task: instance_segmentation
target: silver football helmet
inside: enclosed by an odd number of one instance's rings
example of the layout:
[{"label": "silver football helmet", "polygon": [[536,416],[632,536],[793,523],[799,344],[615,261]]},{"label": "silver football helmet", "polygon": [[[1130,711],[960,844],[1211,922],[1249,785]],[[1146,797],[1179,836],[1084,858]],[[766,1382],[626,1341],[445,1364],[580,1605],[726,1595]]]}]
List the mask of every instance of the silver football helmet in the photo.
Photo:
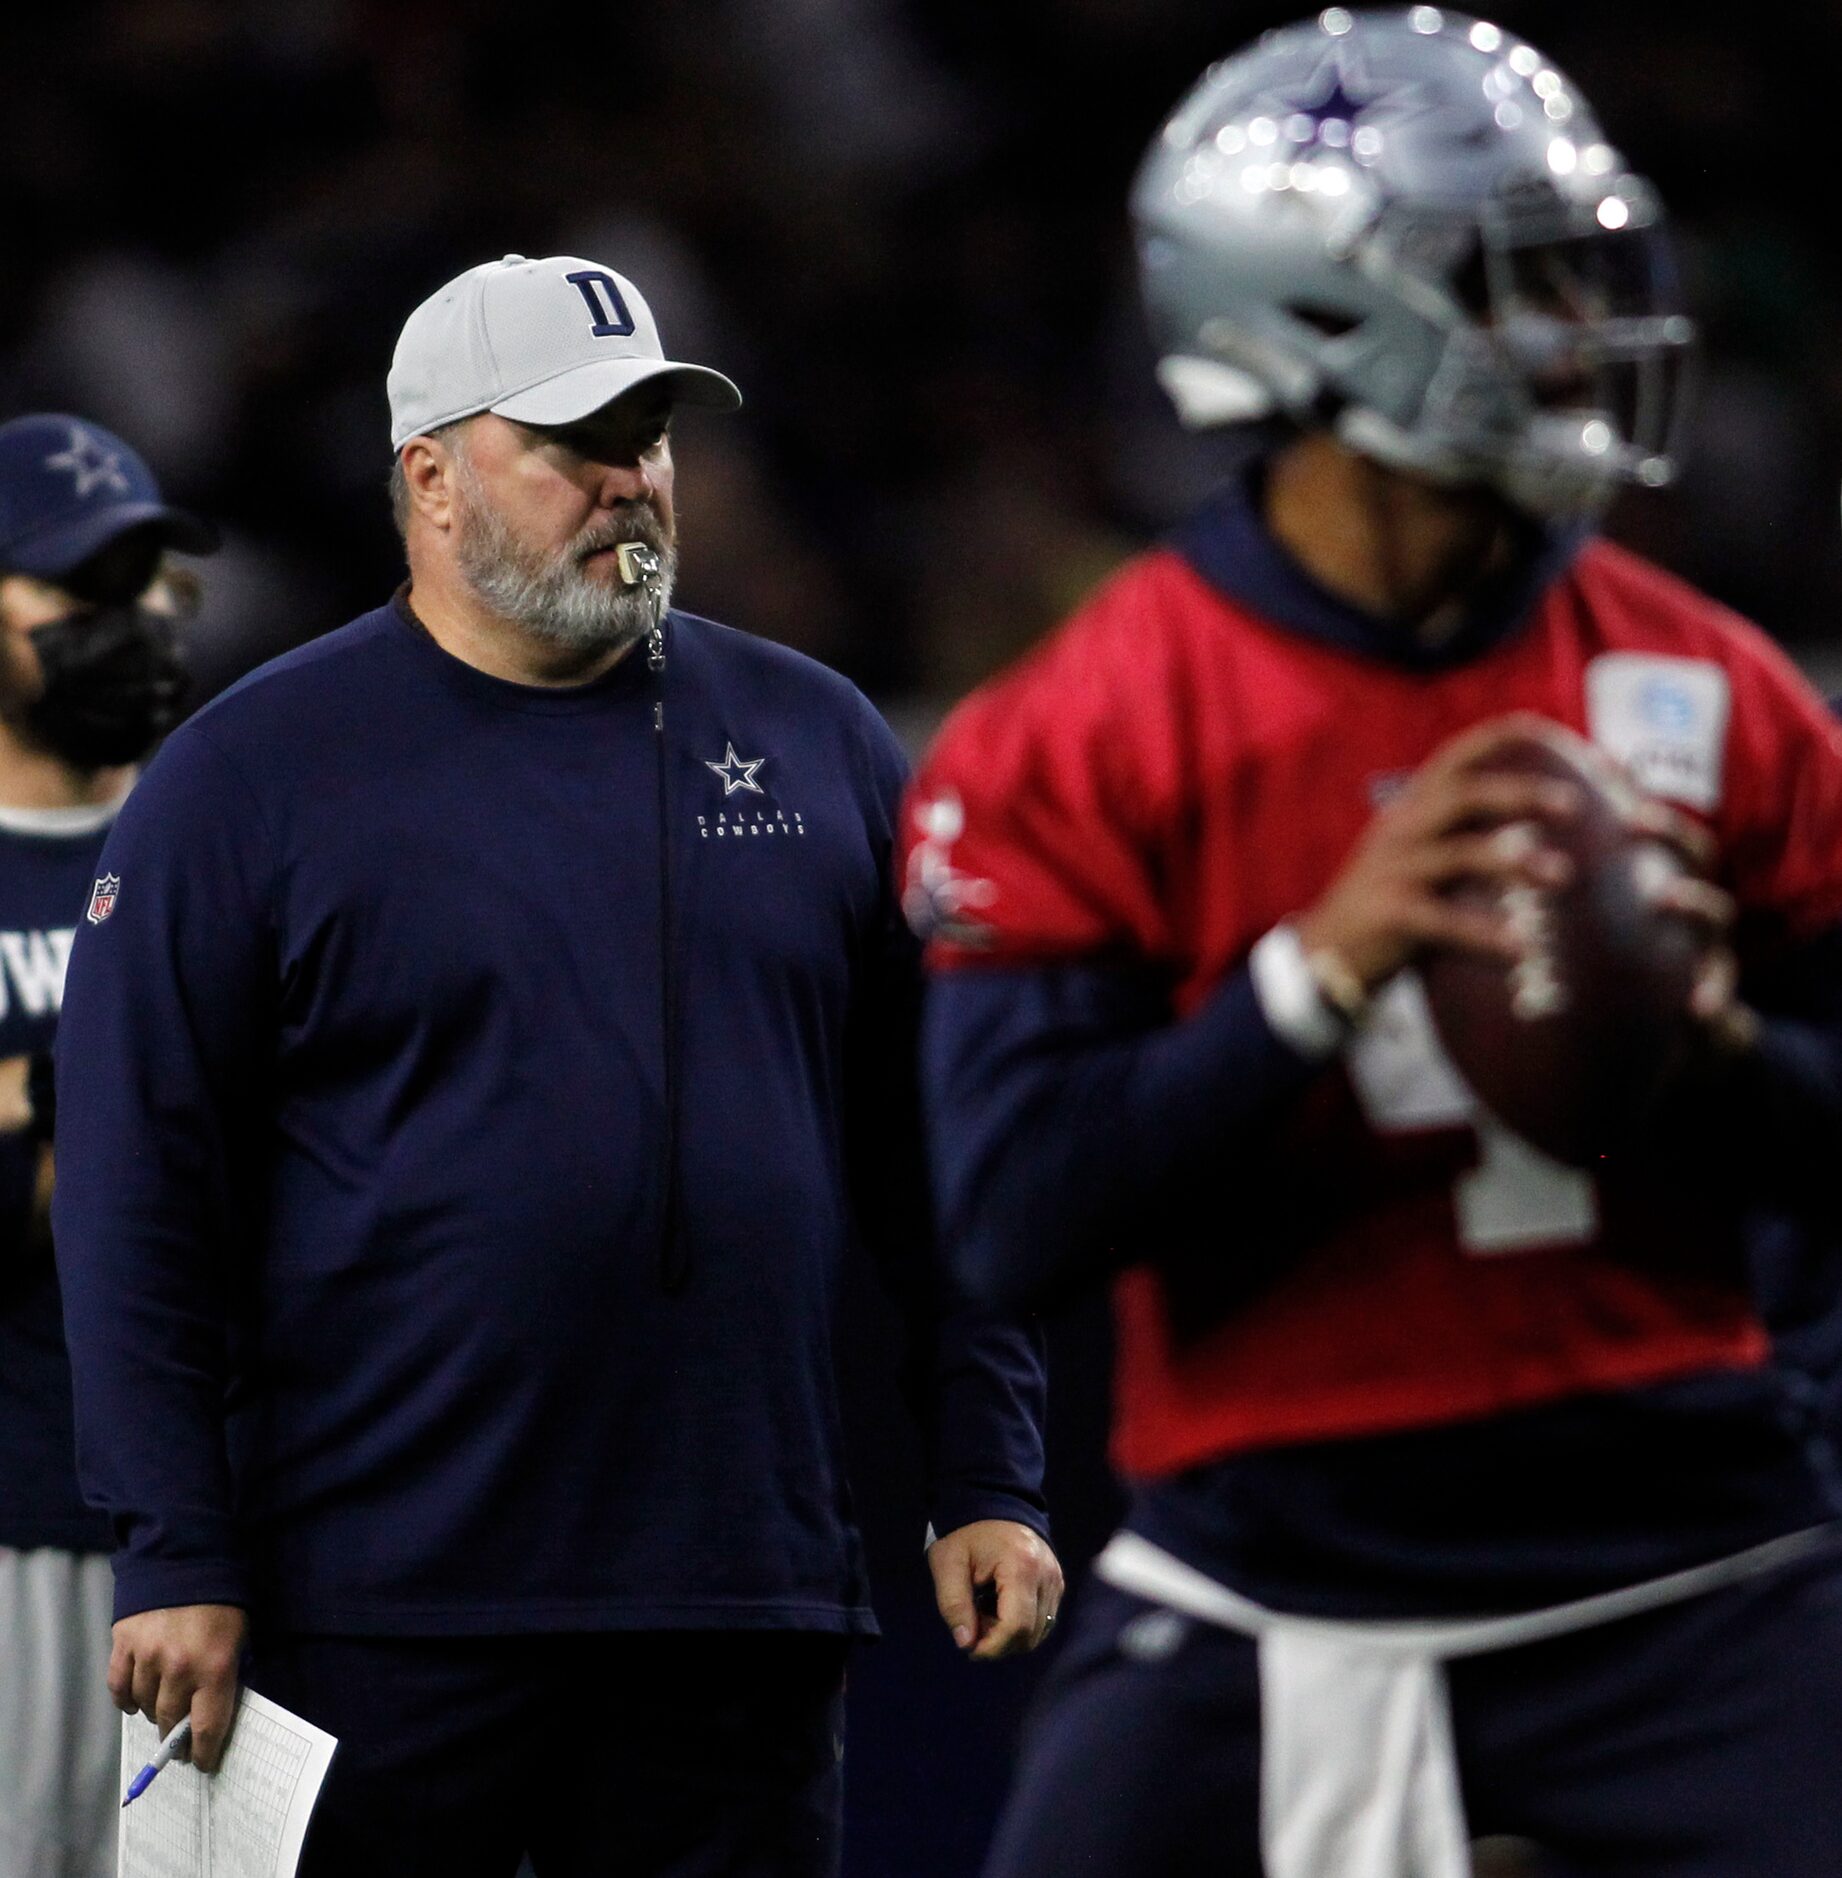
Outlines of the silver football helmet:
[{"label": "silver football helmet", "polygon": [[1377,13],[1331,7],[1212,66],[1155,138],[1133,187],[1132,210],[1161,380],[1187,423],[1204,427],[1278,413],[1333,432],[1369,457],[1449,483],[1489,483],[1524,510],[1550,517],[1591,513],[1622,483],[1670,480],[1682,373],[1695,330],[1676,306],[1660,201],[1605,140],[1585,101],[1539,52],[1493,24],[1424,5]]}]

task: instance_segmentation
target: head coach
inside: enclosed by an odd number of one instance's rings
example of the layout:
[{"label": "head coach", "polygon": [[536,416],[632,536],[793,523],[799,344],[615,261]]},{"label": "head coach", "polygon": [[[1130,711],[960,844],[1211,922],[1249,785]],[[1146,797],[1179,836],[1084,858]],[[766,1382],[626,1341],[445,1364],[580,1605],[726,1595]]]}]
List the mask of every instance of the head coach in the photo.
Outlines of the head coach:
[{"label": "head coach", "polygon": [[1041,1358],[1029,1330],[962,1308],[934,1275],[913,1084],[917,970],[888,883],[903,764],[887,728],[850,684],[800,656],[670,608],[676,557],[669,422],[677,405],[737,406],[726,377],[668,359],[634,285],[592,261],[511,257],[463,273],[411,314],[390,370],[394,498],[411,577],[388,604],[253,673],[174,734],[115,826],[99,866],[120,885],[75,942],[63,1022],[56,1233],[76,1387],[81,1479],[115,1524],[115,1698],[168,1726],[190,1713],[205,1765],[220,1754],[240,1674],[341,1739],[302,1872],[508,1878],[527,1852],[541,1874],[819,1874],[836,1869],[843,1654],[873,1624],[842,1469],[830,1348],[840,1264],[861,1242],[882,1258],[904,1303],[931,1466],[931,1556],[943,1614],[963,1648],[992,1656],[1041,1638],[1061,1591],[1041,1512]]}]

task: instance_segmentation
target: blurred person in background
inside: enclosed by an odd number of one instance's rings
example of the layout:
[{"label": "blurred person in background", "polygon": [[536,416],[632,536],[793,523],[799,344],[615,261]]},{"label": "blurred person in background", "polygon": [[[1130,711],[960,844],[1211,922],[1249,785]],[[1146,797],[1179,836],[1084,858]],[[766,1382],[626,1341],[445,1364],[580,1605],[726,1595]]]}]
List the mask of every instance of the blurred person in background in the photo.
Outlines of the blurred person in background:
[{"label": "blurred person in background", "polygon": [[918,949],[896,909],[889,868],[905,766],[891,734],[853,686],[800,655],[671,609],[677,545],[669,423],[679,405],[737,406],[726,377],[669,359],[634,284],[591,260],[509,256],[462,273],[410,315],[389,372],[394,503],[411,577],[388,604],[244,679],[170,740],[101,857],[110,906],[75,946],[61,1073],[64,1173],[57,1214],[87,1491],[116,1519],[114,1695],[167,1730],[189,1714],[200,1765],[220,1757],[248,1644],[248,1683],[339,1737],[302,1871],[507,1878],[527,1852],[540,1873],[827,1875],[837,1869],[846,1645],[874,1628],[842,1459],[831,1364],[842,1260],[867,1242],[903,1302],[931,1470],[929,1568],[954,1643],[981,1660],[1033,1647],[1053,1624],[1062,1585],[1043,1520],[1040,1350],[1027,1324],[961,1306],[936,1273],[917,1114]]},{"label": "blurred person in background", "polygon": [[[1152,143],[1133,200],[1162,382],[1191,424],[1272,423],[1250,469],[1160,549],[1133,562],[1040,651],[960,709],[920,772],[907,829],[906,894],[935,966],[923,1048],[944,1235],[974,1293],[1018,1309],[1119,1271],[1115,1452],[1136,1496],[1046,1686],[989,1878],[1463,1878],[1472,1835],[1517,1835],[1606,1878],[1832,1878],[1842,1859],[1842,1554],[1815,1404],[1785,1387],[1748,1281],[1749,1235],[1830,1218],[1842,1111],[1842,735],[1784,657],[1751,626],[1591,530],[1615,489],[1669,479],[1675,369],[1690,333],[1671,296],[1659,205],[1546,58],[1499,27],[1430,7],[1367,14],[1334,7],[1211,68]],[[1578,799],[1491,761],[1549,719],[1589,735],[1644,790],[1632,818],[1712,865],[1725,890],[1685,874],[1660,897],[1699,934],[1700,969],[1679,1017],[1688,1059],[1634,1139],[1590,1170],[1549,1159],[1486,1112],[1443,1050],[1413,965],[1437,949],[1520,958],[1502,901],[1451,898],[1462,881],[1547,894],[1568,876],[1559,831]]]},{"label": "blurred person in background", "polygon": [[0,424],[0,1740],[0,1872],[36,1878],[101,1878],[114,1872],[120,1725],[98,1674],[110,1655],[109,1520],[84,1503],[77,1484],[70,1377],[48,1224],[55,1120],[50,1060],[74,928],[97,909],[98,856],[143,757],[178,720],[186,689],[178,626],[191,601],[192,576],[171,563],[169,550],[210,551],[216,537],[201,521],[167,505],[145,463],[120,438],[80,418],[44,413]]}]

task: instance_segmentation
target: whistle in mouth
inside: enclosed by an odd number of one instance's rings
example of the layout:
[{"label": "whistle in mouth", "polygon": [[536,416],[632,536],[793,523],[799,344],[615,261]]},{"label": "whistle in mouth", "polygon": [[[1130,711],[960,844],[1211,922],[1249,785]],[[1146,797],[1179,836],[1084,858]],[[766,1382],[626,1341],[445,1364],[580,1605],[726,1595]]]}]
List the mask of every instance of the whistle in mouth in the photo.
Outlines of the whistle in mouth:
[{"label": "whistle in mouth", "polygon": [[656,551],[644,543],[628,542],[617,545],[616,554],[620,577],[625,585],[635,586],[657,583],[661,572],[661,561]]}]

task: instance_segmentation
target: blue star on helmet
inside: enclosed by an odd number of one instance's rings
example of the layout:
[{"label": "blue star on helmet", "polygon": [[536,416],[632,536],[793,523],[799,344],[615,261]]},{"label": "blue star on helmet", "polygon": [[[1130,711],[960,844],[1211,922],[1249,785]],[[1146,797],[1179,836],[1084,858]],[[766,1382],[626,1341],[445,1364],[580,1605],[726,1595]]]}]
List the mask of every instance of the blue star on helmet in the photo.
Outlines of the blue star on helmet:
[{"label": "blue star on helmet", "polygon": [[121,467],[119,454],[104,448],[93,435],[78,425],[72,425],[67,449],[44,458],[44,469],[69,473],[73,476],[77,498],[87,498],[96,488],[105,487],[119,495],[130,494],[130,484]]},{"label": "blue star on helmet", "polygon": [[1321,138],[1325,125],[1335,122],[1353,125],[1373,99],[1359,99],[1351,95],[1346,86],[1343,71],[1334,69],[1329,90],[1316,102],[1300,101],[1291,115],[1304,116],[1312,123],[1317,137]]},{"label": "blue star on helmet", "polygon": [[1352,70],[1351,56],[1340,48],[1329,53],[1305,95],[1273,99],[1266,109],[1285,125],[1289,140],[1304,147],[1356,148],[1358,156],[1372,154],[1356,143],[1358,132],[1376,131],[1434,108],[1437,99],[1430,88],[1418,82],[1378,80],[1365,71]]},{"label": "blue star on helmet", "polygon": [[732,742],[726,742],[725,759],[721,762],[706,760],[704,766],[723,779],[725,799],[739,790],[760,794],[766,793],[754,779],[756,772],[767,759],[744,760],[739,757]]}]

